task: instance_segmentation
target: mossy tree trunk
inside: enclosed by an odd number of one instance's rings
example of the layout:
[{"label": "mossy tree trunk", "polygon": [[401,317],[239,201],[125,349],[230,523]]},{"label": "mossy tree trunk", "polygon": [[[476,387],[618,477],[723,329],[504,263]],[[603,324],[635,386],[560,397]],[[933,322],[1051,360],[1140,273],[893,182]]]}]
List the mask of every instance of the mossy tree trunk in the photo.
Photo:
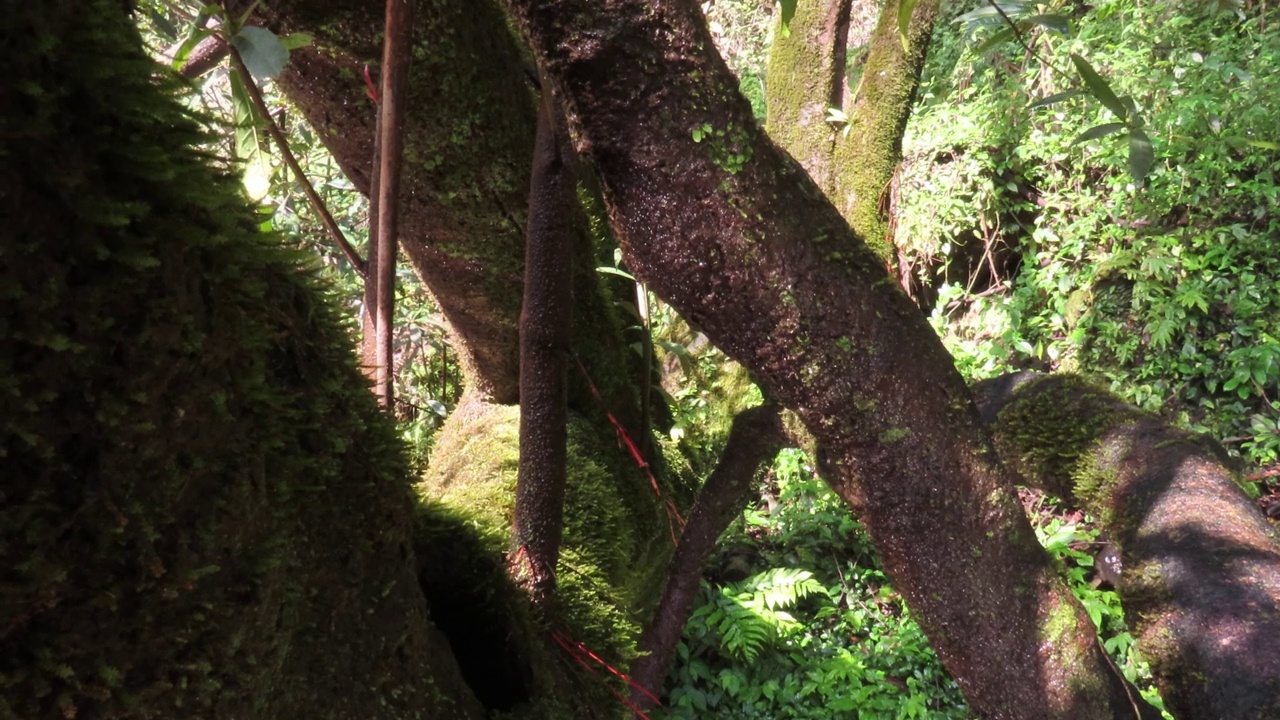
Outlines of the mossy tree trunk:
[{"label": "mossy tree trunk", "polygon": [[117,0],[55,0],[10,6],[0,18],[0,71],[9,81],[0,84],[0,209],[7,221],[0,243],[0,466],[5,500],[0,510],[0,645],[0,718],[482,718],[483,711],[460,676],[448,646],[432,627],[414,572],[410,491],[401,445],[360,378],[342,320],[295,253],[261,234],[234,178],[215,171],[194,148],[205,136],[175,102],[176,84],[159,82]]},{"label": "mossy tree trunk", "polygon": [[566,370],[571,347],[571,246],[569,240],[575,200],[573,153],[557,102],[550,91],[545,91],[540,106],[528,209],[523,308],[520,320],[521,357],[520,378],[520,456],[513,524],[515,565],[536,606],[545,606],[554,590],[556,567],[562,535],[566,469]]},{"label": "mossy tree trunk", "polygon": [[[892,264],[897,259],[888,224],[888,190],[901,159],[901,140],[912,106],[939,7],[938,0],[915,2],[904,45],[899,22],[900,0],[886,1],[865,47],[855,61],[859,72],[849,73],[848,33],[851,0],[799,0],[788,34],[778,33],[771,53],[768,90],[768,130],[771,137],[801,163],[844,216],[854,230],[879,255]],[[847,129],[826,122],[827,108],[840,108],[848,120]],[[859,78],[852,88],[846,78],[855,75]]]},{"label": "mossy tree trunk", "polygon": [[721,348],[756,374],[767,394],[796,409],[838,472],[828,478],[839,494],[858,506],[891,577],[979,716],[1015,718],[1111,718],[1134,712],[1126,690],[1098,647],[1090,619],[1052,570],[979,423],[968,390],[927,322],[809,178],[764,135],[714,46],[698,6],[691,1],[656,4],[642,0],[569,0],[551,5],[530,0],[508,0],[541,63],[566,98],[571,128],[598,168],[613,224],[632,269]]},{"label": "mossy tree trunk", "polygon": [[[495,0],[419,0],[416,13],[414,56],[409,83],[400,241],[408,261],[430,290],[452,327],[469,387],[498,403],[516,403],[519,396],[519,330],[528,194],[539,94],[532,79],[535,66]],[[279,86],[298,107],[361,193],[369,194],[375,111],[365,94],[363,69],[377,65],[382,33],[382,4],[353,0],[280,0],[258,8],[254,19],[280,33],[304,31],[314,35],[314,45],[294,51]],[[601,391],[610,410],[638,435],[637,367],[614,313],[611,296],[596,276],[595,242],[608,227],[592,226],[589,207],[574,209],[574,350]],[[570,405],[584,412],[599,409],[578,372],[569,375]],[[234,0],[226,4],[235,12],[249,8],[252,0]],[[591,183],[579,178],[579,196],[589,200]]]},{"label": "mossy tree trunk", "polygon": [[1280,718],[1280,576],[1280,544],[1277,533],[1240,488],[1225,451],[1210,439],[1177,429],[1072,376],[1042,377],[1026,373],[980,384],[975,390],[1002,457],[1030,483],[1092,513],[1119,551],[1123,567],[1117,587],[1143,656],[1149,659],[1166,705],[1176,718]]},{"label": "mossy tree trunk", "polygon": [[784,29],[780,12],[770,52],[766,90],[767,129],[771,137],[797,160],[819,187],[829,194],[834,182],[832,156],[837,133],[827,119],[829,108],[842,108],[846,89],[847,58],[852,0],[797,0],[793,15]]}]

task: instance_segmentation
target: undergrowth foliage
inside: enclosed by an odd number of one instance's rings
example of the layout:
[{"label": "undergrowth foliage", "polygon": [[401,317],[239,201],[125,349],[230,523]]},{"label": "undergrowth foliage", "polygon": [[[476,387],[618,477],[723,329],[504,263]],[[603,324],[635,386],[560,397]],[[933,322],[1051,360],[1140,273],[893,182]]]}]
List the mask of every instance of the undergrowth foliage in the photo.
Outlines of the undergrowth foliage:
[{"label": "undergrowth foliage", "polygon": [[669,682],[668,718],[965,718],[964,702],[896,593],[887,584],[865,531],[852,519],[846,506],[815,476],[802,451],[783,450],[762,488],[758,499],[726,534],[710,564],[697,607],[689,620]]},{"label": "undergrowth foliage", "polygon": [[[898,240],[916,271],[926,302],[934,300],[934,319],[963,371],[975,379],[1017,368],[1078,370],[1095,376],[1131,402],[1223,439],[1255,464],[1277,461],[1280,376],[1280,246],[1271,241],[1277,231],[1277,137],[1271,105],[1280,90],[1280,79],[1271,71],[1280,57],[1280,34],[1258,14],[1200,4],[1105,0],[1080,9],[1071,3],[1056,9],[1074,18],[1070,34],[1034,27],[1026,37],[1034,56],[1010,39],[975,55],[984,37],[968,38],[957,23],[939,28],[904,147],[906,159],[897,195]],[[1114,136],[1072,144],[1084,130],[1116,119],[1087,94],[1038,108],[1034,101],[1079,87],[1067,54],[1086,56],[1120,96],[1132,96],[1154,145],[1155,162],[1143,188],[1136,188],[1127,165],[1127,147]]]}]

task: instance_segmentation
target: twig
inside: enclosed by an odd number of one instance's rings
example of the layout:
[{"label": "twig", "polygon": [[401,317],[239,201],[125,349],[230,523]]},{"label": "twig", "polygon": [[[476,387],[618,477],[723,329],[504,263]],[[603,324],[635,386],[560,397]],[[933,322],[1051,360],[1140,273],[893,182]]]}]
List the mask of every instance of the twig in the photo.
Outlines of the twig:
[{"label": "twig", "polygon": [[297,161],[283,133],[276,123],[267,106],[260,90],[236,48],[228,41],[229,55],[237,73],[241,75],[246,89],[254,105],[265,118],[267,131],[280,149],[286,164],[295,175],[313,208],[348,260],[361,278],[367,280],[366,264],[354,247],[350,245]]}]

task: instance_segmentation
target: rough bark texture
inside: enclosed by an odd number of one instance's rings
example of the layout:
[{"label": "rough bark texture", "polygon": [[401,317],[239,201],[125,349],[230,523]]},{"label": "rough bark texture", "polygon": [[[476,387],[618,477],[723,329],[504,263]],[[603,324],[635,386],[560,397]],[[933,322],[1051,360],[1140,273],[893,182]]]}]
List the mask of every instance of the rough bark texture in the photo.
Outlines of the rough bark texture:
[{"label": "rough bark texture", "polygon": [[[418,0],[408,114],[412,125],[405,139],[405,174],[400,220],[402,249],[409,263],[430,289],[450,323],[468,384],[502,403],[518,402],[519,336],[526,204],[536,121],[537,94],[531,79],[535,67],[495,0]],[[382,3],[359,0],[277,0],[259,8],[253,18],[281,34],[303,30],[316,36],[312,46],[294,51],[279,84],[319,134],[343,170],[361,192],[369,194],[375,111],[364,92],[363,67],[376,65],[381,39]],[[624,344],[611,299],[597,279],[593,241],[609,229],[588,224],[591,207],[576,212],[574,228],[575,352],[583,361],[610,408],[638,435],[635,357]],[[588,411],[599,408],[578,373],[570,373],[570,407]],[[582,182],[578,191],[586,207],[591,203],[591,182]],[[251,0],[227,2],[232,11],[246,9]]]},{"label": "rough bark texture", "polygon": [[997,447],[1005,461],[1032,483],[1092,512],[1119,550],[1123,570],[1117,587],[1144,656],[1149,659],[1168,709],[1178,718],[1262,719],[1280,717],[1280,547],[1276,531],[1239,487],[1225,451],[1210,439],[1173,428],[1073,376],[1034,378],[1023,376],[980,384],[976,390],[984,417],[990,418]]},{"label": "rough bark texture", "polygon": [[[406,256],[434,294],[460,341],[457,346],[470,382],[502,402],[518,401],[518,331],[525,200],[535,124],[535,96],[528,78],[518,71],[522,58],[499,9],[491,2],[460,3],[449,0],[420,0],[414,32],[415,46],[407,111],[415,130],[405,138],[405,169],[401,217],[401,237]],[[376,110],[365,94],[363,67],[376,68],[380,56],[383,3],[355,1],[283,0],[258,9],[254,19],[281,33],[304,31],[315,34],[314,45],[294,51],[278,83],[316,129],[348,178],[366,195],[370,193]],[[233,11],[243,11],[250,2],[227,3]]]},{"label": "rough bark texture", "polygon": [[889,189],[901,160],[903,134],[910,115],[940,4],[939,0],[922,0],[914,5],[904,48],[898,19],[901,0],[890,0],[885,3],[871,40],[857,93],[845,95],[842,106],[851,123],[848,135],[834,145],[834,183],[831,196],[853,229],[882,257],[896,264],[896,249],[889,228]]},{"label": "rough bark texture", "polygon": [[299,265],[301,256],[260,235],[235,178],[214,172],[194,147],[205,136],[166,93],[181,89],[157,78],[117,0],[54,0],[9,6],[0,18],[0,74],[21,81],[0,83],[0,211],[7,223],[0,237],[0,558],[0,718],[481,718],[482,710],[461,680],[447,645],[432,629],[414,573],[410,494],[400,445],[353,365],[349,338],[337,312]]},{"label": "rough bark texture", "polygon": [[989,718],[1113,718],[1135,711],[1097,645],[1091,621],[1054,574],[987,442],[967,389],[926,321],[804,172],[775,148],[756,125],[694,2],[631,0],[508,0],[541,61],[563,93],[580,152],[596,162],[613,223],[631,266],[657,292],[731,356],[755,372],[765,390],[799,413],[839,472],[829,479],[840,494],[858,505],[890,574],[978,715]]},{"label": "rough bark texture", "polygon": [[819,187],[828,192],[833,185],[832,157],[836,131],[827,120],[828,108],[843,108],[846,91],[847,50],[852,0],[798,0],[788,27],[790,32],[783,32],[780,13],[769,58],[767,93],[767,129],[774,141],[796,159]]},{"label": "rough bark texture", "polygon": [[525,262],[524,300],[520,323],[521,350],[520,387],[520,457],[513,528],[517,568],[537,605],[544,605],[555,587],[555,569],[562,536],[566,465],[566,374],[570,345],[572,297],[570,284],[572,219],[576,201],[572,149],[554,95],[548,89],[540,104],[529,204]]},{"label": "rough bark texture", "polygon": [[644,710],[654,706],[653,698],[659,695],[695,600],[706,562],[722,532],[742,510],[758,469],[778,453],[786,439],[778,406],[767,405],[748,409],[736,415],[718,464],[703,486],[690,513],[675,552],[668,567],[663,593],[652,620],[645,630],[639,649],[643,655],[633,663],[631,675],[633,683],[644,690],[633,689],[630,700],[637,709]]},{"label": "rough bark texture", "polygon": [[[799,160],[852,226],[877,254],[891,262],[897,260],[887,222],[887,192],[901,158],[901,140],[910,112],[939,6],[938,0],[915,3],[904,49],[899,27],[899,0],[886,1],[860,61],[862,68],[855,90],[847,87],[847,40],[851,0],[799,0],[789,37],[779,36],[771,50],[768,100],[770,137]],[[836,130],[825,120],[827,107],[839,107],[848,117],[848,131]]]}]

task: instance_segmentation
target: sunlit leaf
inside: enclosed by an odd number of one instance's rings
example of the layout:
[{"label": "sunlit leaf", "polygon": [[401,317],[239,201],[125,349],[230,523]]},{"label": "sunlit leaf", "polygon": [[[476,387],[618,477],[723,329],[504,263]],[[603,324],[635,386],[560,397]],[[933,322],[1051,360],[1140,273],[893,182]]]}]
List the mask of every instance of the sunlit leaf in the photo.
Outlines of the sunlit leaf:
[{"label": "sunlit leaf", "polygon": [[1129,131],[1129,163],[1130,173],[1137,187],[1142,187],[1149,172],[1154,162],[1154,154],[1151,140],[1144,131],[1136,128]]},{"label": "sunlit leaf", "polygon": [[287,63],[289,51],[277,36],[269,30],[258,26],[245,26],[231,38],[231,43],[240,54],[246,66],[255,79],[259,81],[272,78],[279,74]]},{"label": "sunlit leaf", "polygon": [[1070,17],[1058,14],[1037,14],[1027,18],[1027,22],[1065,35],[1070,35]]},{"label": "sunlit leaf", "polygon": [[899,14],[898,21],[900,38],[905,52],[908,48],[908,32],[913,13],[917,0],[900,0],[899,5]]},{"label": "sunlit leaf", "polygon": [[782,34],[784,38],[790,36],[790,23],[794,16],[796,10],[797,0],[779,0],[781,28]]},{"label": "sunlit leaf", "polygon": [[1053,94],[1040,99],[1029,105],[1028,109],[1033,110],[1041,107],[1045,107],[1071,98],[1088,94],[1087,92],[1079,90],[1073,90]]},{"label": "sunlit leaf", "polygon": [[244,84],[244,80],[239,73],[232,73],[230,79],[233,109],[236,157],[244,164],[244,185],[250,198],[258,201],[267,194],[270,184],[271,168],[266,151],[266,139],[263,133],[264,124],[269,120],[262,117],[253,103]]},{"label": "sunlit leaf", "polygon": [[1072,53],[1070,57],[1089,90],[1099,101],[1121,120],[1128,119],[1128,111],[1124,104],[1114,92],[1104,78],[1079,54]]}]

